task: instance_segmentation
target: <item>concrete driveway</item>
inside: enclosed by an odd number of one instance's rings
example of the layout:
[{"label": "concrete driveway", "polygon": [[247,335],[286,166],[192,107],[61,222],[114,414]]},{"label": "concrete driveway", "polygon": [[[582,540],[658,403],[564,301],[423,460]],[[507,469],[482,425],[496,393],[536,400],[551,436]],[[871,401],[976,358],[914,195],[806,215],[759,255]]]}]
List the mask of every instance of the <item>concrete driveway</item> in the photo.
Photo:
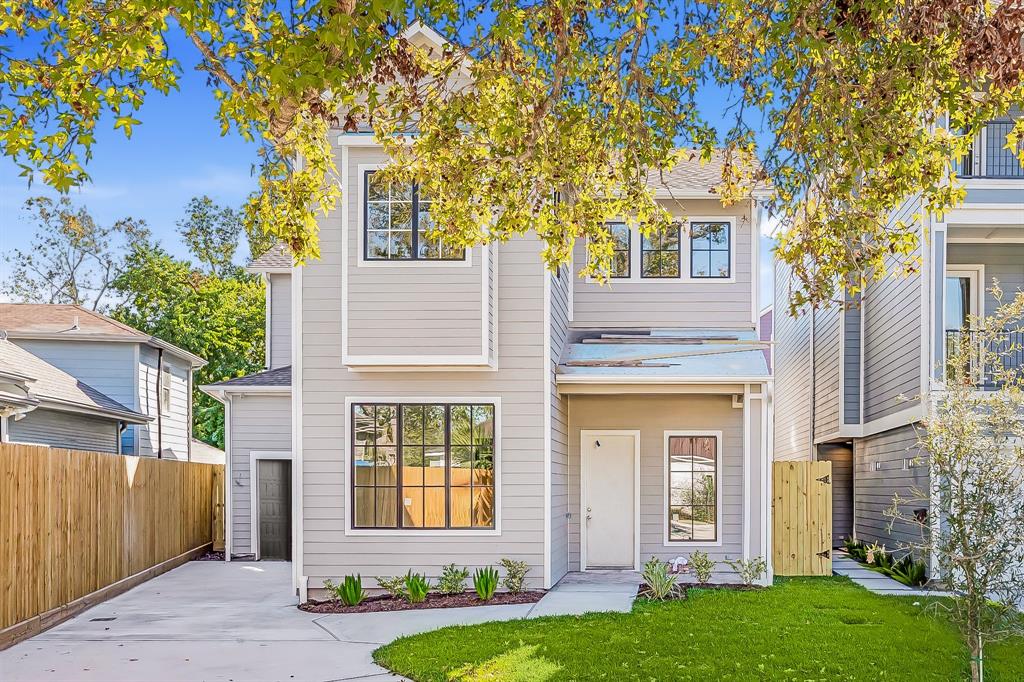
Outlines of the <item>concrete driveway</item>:
[{"label": "concrete driveway", "polygon": [[318,622],[322,618],[296,610],[297,599],[290,590],[290,564],[274,562],[191,562],[95,607],[69,621],[0,653],[0,681],[15,682],[40,680],[77,682],[166,681],[319,681],[361,679],[379,681],[399,679],[372,663],[371,652],[380,645],[376,642],[341,641]]}]

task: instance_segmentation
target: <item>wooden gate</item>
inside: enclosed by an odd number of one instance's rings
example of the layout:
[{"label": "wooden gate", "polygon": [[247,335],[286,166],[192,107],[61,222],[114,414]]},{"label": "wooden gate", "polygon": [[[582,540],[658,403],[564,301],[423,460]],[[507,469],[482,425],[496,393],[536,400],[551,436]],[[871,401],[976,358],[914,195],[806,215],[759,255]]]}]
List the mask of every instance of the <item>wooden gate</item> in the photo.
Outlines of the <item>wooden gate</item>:
[{"label": "wooden gate", "polygon": [[226,524],[225,513],[225,479],[224,466],[215,469],[213,473],[212,496],[212,506],[213,510],[212,523],[212,550],[217,551],[225,551]]},{"label": "wooden gate", "polygon": [[793,462],[775,462],[773,466],[773,565],[775,574],[785,576],[814,576],[831,575],[832,523],[832,462],[797,461]]}]

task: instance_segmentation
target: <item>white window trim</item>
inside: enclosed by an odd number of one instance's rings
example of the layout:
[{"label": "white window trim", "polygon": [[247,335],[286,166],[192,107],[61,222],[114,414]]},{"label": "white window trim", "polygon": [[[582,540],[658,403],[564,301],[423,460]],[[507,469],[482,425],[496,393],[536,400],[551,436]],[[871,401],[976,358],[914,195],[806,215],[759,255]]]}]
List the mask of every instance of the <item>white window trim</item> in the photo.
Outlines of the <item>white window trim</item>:
[{"label": "white window trim", "polygon": [[613,429],[580,429],[580,470],[579,491],[580,507],[579,512],[580,540],[579,555],[581,572],[587,572],[587,528],[587,510],[588,502],[586,481],[589,468],[588,459],[585,455],[584,441],[603,436],[631,436],[633,440],[634,477],[633,486],[633,531],[634,553],[634,570],[641,570],[641,530],[640,517],[641,513],[640,498],[641,449],[640,444],[640,430],[636,429],[617,430]]},{"label": "white window trim", "polygon": [[[502,461],[501,454],[501,398],[494,396],[351,396],[345,398],[344,468],[345,476],[345,536],[422,538],[431,537],[492,537],[501,536],[502,507],[501,476]],[[494,435],[495,509],[494,528],[485,530],[459,529],[353,529],[352,468],[353,456],[351,443],[352,423],[352,406],[358,403],[377,403],[458,404],[493,404],[495,413]]]},{"label": "white window trim", "polygon": [[364,244],[365,236],[365,178],[367,172],[375,171],[385,168],[388,164],[378,163],[376,164],[359,164],[357,176],[358,197],[357,210],[357,267],[383,267],[387,268],[400,267],[430,268],[471,267],[473,248],[466,248],[464,260],[438,260],[420,259],[398,260],[366,260]]},{"label": "white window trim", "polygon": [[[719,430],[665,430],[664,434],[663,447],[663,497],[662,504],[663,510],[662,519],[663,547],[688,548],[719,547],[723,545],[724,528],[722,515],[723,511],[723,485],[724,473],[723,450],[723,432]],[[669,524],[670,487],[669,439],[674,436],[691,437],[716,437],[716,541],[681,540],[670,540],[668,528]],[[750,473],[745,470],[744,478]]]},{"label": "white window trim", "polygon": [[[645,278],[641,276],[642,254],[640,233],[637,226],[630,227],[630,278],[608,278],[607,285],[611,287],[622,284],[626,285],[689,284],[703,285],[716,284],[732,284],[736,282],[737,256],[736,242],[739,220],[738,216],[690,216],[680,227],[680,276],[673,278]],[[689,225],[695,222],[724,222],[729,224],[730,236],[729,244],[730,274],[729,278],[691,277],[691,244]],[[608,220],[609,223],[626,222],[624,217]],[[593,277],[587,276],[586,283],[599,283]],[[584,247],[589,255],[589,239]]]},{"label": "white window trim", "polygon": [[[969,279],[971,288],[971,295],[969,315],[984,317],[984,306],[985,266],[981,264],[946,264],[943,281],[945,287],[945,279],[951,277],[965,277]],[[946,330],[945,309],[945,288],[943,294],[943,329]]]},{"label": "white window trim", "polygon": [[[259,493],[258,462],[265,460],[275,460],[292,461],[292,453],[288,451],[263,451],[253,450],[249,452],[250,500],[250,528],[251,548],[255,560],[261,560],[259,541]],[[292,547],[291,553],[294,559],[296,545],[293,538],[290,539]],[[291,506],[291,513],[295,514],[295,507],[294,502]],[[294,464],[290,475],[294,478]],[[293,524],[290,532],[294,532]]]},{"label": "white window trim", "polygon": [[[158,405],[159,411],[162,416],[169,416],[172,414],[173,392],[173,374],[169,366],[164,362],[162,368],[158,370],[160,390],[158,397]],[[165,404],[164,396],[165,391],[167,396]]]}]

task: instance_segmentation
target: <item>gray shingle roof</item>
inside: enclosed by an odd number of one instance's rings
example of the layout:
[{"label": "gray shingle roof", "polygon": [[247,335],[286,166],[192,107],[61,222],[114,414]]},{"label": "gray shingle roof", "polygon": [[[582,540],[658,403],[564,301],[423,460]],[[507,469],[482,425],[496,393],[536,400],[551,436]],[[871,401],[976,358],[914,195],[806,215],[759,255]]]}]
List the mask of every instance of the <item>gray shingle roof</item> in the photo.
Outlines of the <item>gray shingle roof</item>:
[{"label": "gray shingle roof", "polygon": [[211,388],[238,388],[259,386],[276,387],[291,387],[291,366],[285,366],[248,375],[207,385]]},{"label": "gray shingle roof", "polygon": [[[722,173],[726,158],[722,151],[716,150],[706,163],[702,163],[696,151],[680,150],[680,159],[674,167],[664,172],[652,171],[647,178],[647,185],[655,189],[673,190],[691,193],[708,193],[709,197],[714,194],[714,188],[722,183]],[[760,184],[754,189],[766,189],[767,185]]]},{"label": "gray shingle roof", "polygon": [[25,385],[31,399],[58,409],[63,406],[121,418],[139,423],[150,421],[149,417],[133,410],[60,369],[48,363],[12,342],[8,340],[0,340],[0,372],[17,374],[27,378]]},{"label": "gray shingle roof", "polygon": [[290,269],[293,265],[293,257],[288,247],[279,241],[273,245],[270,249],[260,256],[252,261],[247,267],[248,270],[257,272],[266,270],[281,269]]}]

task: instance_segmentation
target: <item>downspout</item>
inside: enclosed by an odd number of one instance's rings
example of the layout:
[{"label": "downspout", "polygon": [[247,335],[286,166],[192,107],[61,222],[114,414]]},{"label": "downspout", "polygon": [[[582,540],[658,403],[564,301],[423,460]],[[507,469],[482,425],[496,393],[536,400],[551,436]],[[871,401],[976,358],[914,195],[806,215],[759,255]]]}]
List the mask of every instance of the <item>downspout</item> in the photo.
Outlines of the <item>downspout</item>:
[{"label": "downspout", "polygon": [[157,427],[158,442],[157,453],[157,459],[162,458],[162,407],[161,402],[163,371],[163,349],[158,347],[158,360],[156,384]]},{"label": "downspout", "polygon": [[122,455],[123,453],[122,442],[123,434],[126,428],[126,422],[120,419],[117,423],[117,434],[116,455]]}]

